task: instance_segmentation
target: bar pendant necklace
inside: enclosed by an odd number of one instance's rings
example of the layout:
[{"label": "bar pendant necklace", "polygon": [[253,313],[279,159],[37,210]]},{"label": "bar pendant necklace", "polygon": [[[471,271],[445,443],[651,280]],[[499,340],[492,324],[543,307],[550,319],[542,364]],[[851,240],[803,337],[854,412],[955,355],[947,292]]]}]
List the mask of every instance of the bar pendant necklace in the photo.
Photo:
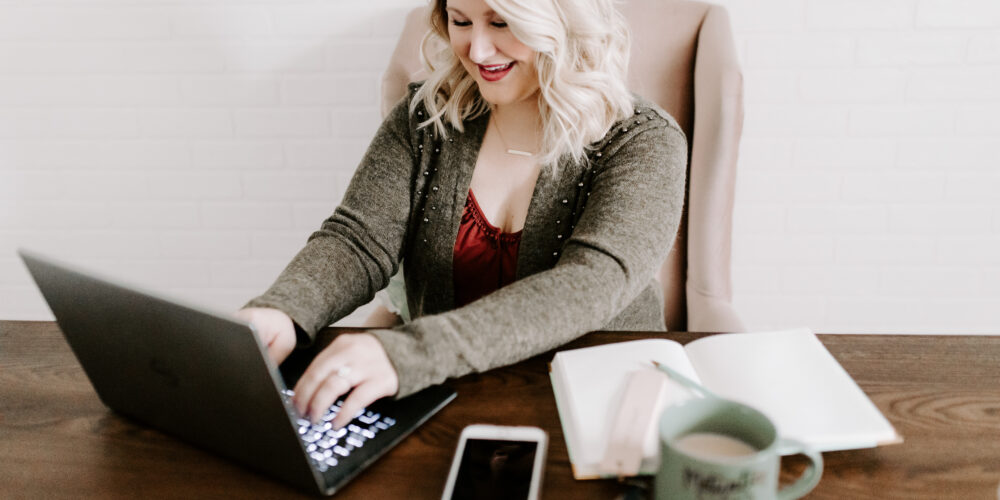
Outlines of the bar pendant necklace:
[{"label": "bar pendant necklace", "polygon": [[498,122],[492,117],[493,121],[499,137],[505,149],[507,154],[515,155],[519,156],[530,157],[534,156],[534,153],[529,152],[515,149],[511,148],[508,144],[503,135]]}]

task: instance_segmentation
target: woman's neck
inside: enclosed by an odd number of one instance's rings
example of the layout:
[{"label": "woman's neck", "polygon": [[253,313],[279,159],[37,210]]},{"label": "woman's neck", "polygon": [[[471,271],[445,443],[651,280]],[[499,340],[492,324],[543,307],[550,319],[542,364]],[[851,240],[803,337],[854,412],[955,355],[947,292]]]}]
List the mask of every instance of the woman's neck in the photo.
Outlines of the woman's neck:
[{"label": "woman's neck", "polygon": [[541,137],[542,131],[540,115],[536,99],[526,99],[515,103],[507,104],[493,107],[491,112],[494,124],[499,130],[507,148],[534,153],[538,153],[541,146]]}]

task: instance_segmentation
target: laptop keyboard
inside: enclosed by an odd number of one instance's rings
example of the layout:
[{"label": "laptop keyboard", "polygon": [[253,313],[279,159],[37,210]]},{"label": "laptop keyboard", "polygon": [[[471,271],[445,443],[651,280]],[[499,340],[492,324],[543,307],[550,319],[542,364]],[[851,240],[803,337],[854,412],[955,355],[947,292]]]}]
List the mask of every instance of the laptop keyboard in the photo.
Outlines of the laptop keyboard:
[{"label": "laptop keyboard", "polygon": [[[336,466],[354,451],[362,447],[380,432],[388,429],[396,423],[395,419],[366,409],[359,411],[348,425],[334,432],[331,422],[339,412],[343,403],[343,399],[338,399],[315,425],[308,420],[300,417],[297,421],[297,431],[305,446],[310,458],[320,472],[324,472]],[[285,390],[281,393],[287,398],[294,396],[294,391]]]}]

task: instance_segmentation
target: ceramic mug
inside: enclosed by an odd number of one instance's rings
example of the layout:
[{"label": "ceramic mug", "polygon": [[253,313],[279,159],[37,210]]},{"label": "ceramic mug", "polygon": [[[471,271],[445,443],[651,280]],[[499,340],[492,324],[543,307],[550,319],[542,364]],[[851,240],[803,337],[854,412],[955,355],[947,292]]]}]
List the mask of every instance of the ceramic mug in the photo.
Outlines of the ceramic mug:
[{"label": "ceramic mug", "polygon": [[[655,499],[662,500],[798,499],[811,491],[819,481],[822,474],[823,464],[821,454],[796,441],[779,438],[775,427],[768,417],[756,409],[733,401],[716,398],[691,399],[678,405],[666,408],[661,415],[659,429],[661,460],[655,479]],[[779,450],[802,453],[813,463],[796,482],[778,491],[780,457]]]}]

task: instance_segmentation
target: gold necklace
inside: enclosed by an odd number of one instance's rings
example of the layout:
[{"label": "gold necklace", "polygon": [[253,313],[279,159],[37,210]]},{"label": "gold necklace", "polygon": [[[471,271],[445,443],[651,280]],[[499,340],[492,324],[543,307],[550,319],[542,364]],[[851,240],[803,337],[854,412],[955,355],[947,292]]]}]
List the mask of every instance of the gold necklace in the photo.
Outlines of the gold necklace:
[{"label": "gold necklace", "polygon": [[532,157],[535,153],[530,152],[521,150],[514,149],[509,146],[503,135],[498,122],[496,119],[494,113],[491,117],[499,137],[505,149],[507,154],[528,157]]}]

